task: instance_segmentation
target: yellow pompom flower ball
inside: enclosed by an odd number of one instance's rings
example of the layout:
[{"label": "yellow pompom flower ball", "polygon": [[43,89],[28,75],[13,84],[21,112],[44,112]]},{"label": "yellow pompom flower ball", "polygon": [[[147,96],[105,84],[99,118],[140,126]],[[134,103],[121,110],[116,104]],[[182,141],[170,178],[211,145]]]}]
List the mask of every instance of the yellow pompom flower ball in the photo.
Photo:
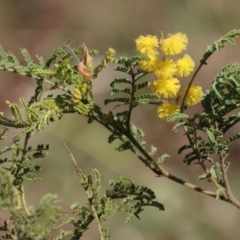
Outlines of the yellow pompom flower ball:
[{"label": "yellow pompom flower ball", "polygon": [[159,43],[161,49],[165,55],[175,55],[180,53],[184,50],[186,49],[188,43],[188,39],[186,35],[182,33],[179,32],[175,34],[168,34],[168,38],[164,39],[161,39]]}]

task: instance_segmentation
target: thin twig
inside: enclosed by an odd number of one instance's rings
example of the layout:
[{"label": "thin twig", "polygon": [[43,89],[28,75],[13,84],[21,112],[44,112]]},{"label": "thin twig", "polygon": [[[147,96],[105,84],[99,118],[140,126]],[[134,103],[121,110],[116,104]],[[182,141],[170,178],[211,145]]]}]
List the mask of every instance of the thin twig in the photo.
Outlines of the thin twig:
[{"label": "thin twig", "polygon": [[21,193],[20,194],[21,196],[21,200],[22,206],[24,210],[26,215],[29,215],[28,207],[27,206],[25,196],[24,190],[24,186],[22,184],[21,189]]},{"label": "thin twig", "polygon": [[[24,161],[25,157],[28,152],[28,142],[30,137],[30,133],[28,131],[25,136],[24,143],[22,151],[22,156],[20,162],[21,164]],[[25,197],[23,184],[20,189],[19,189],[21,197],[21,200],[22,206],[26,215],[30,214],[29,213],[26,202]],[[18,174],[22,168],[20,165],[15,174],[15,176],[18,176]]]},{"label": "thin twig", "polygon": [[79,59],[70,46],[68,45],[69,41],[65,44],[64,48],[65,46],[68,50],[73,56],[77,62],[78,63],[80,63],[80,60]]},{"label": "thin twig", "polygon": [[232,193],[228,178],[225,167],[225,159],[221,154],[220,157],[220,163],[222,175],[225,189],[228,200],[228,201],[232,202],[232,204],[239,208],[240,208],[240,202],[236,199]]},{"label": "thin twig", "polygon": [[[87,188],[83,186],[90,206],[93,214],[98,226],[98,228],[100,235],[100,239],[103,240],[104,240],[104,236],[98,215],[95,207],[92,202],[92,197]],[[77,174],[81,180],[81,182],[84,178],[84,177],[78,166],[73,154],[67,146],[65,142],[62,142],[63,145],[68,152],[76,170]]]},{"label": "thin twig", "polygon": [[[186,136],[187,136],[189,143],[193,146],[195,146],[195,151],[198,161],[199,164],[202,168],[209,178],[213,183],[218,190],[219,188],[220,190],[221,186],[217,181],[212,175],[209,170],[205,165],[201,158],[201,154],[199,150],[199,147],[197,135],[195,127],[193,126],[194,131],[193,132],[194,137],[194,141],[193,143],[192,139],[189,134],[188,130],[186,126],[184,126],[184,131]],[[223,194],[225,199],[227,199],[227,196],[225,192]]]},{"label": "thin twig", "polygon": [[208,58],[213,54],[211,53],[208,54],[204,54],[202,60],[201,58],[200,63],[198,67],[194,73],[189,83],[186,91],[184,95],[182,103],[180,108],[181,110],[181,112],[183,112],[185,107],[185,101],[187,97],[189,91],[198,73],[201,69],[203,66],[204,65],[208,64],[206,62]]},{"label": "thin twig", "polygon": [[225,165],[224,167],[225,163],[225,159],[221,154],[220,156],[220,163],[222,175],[223,179],[224,185],[226,192],[228,198],[232,196],[232,192],[230,186],[226,172]]},{"label": "thin twig", "polygon": [[184,110],[185,105],[185,101],[187,97],[189,91],[192,85],[193,81],[194,81],[196,76],[201,69],[204,64],[200,63],[200,64],[193,75],[193,76],[189,83],[186,91],[184,95],[182,103],[180,108],[181,110],[182,113]]},{"label": "thin twig", "polygon": [[[205,165],[203,162],[199,161],[200,166],[201,166],[207,175],[210,176],[210,179],[218,190],[219,189],[222,187],[212,175],[209,170]],[[227,194],[224,192],[223,191],[224,198],[228,199]]]},{"label": "thin twig", "polygon": [[135,86],[135,75],[133,69],[132,65],[131,67],[130,65],[131,72],[130,74],[132,79],[131,83],[132,89],[130,99],[129,110],[128,110],[127,125],[126,123],[128,131],[131,132],[131,116],[133,108],[133,103]]}]

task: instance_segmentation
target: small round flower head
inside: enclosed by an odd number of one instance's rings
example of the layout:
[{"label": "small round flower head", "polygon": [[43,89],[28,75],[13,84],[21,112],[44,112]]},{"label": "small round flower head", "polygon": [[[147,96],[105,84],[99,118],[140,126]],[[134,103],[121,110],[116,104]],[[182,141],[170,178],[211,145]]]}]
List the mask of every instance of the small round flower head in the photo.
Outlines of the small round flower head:
[{"label": "small round flower head", "polygon": [[156,62],[157,58],[155,54],[150,55],[146,56],[150,59],[143,59],[139,61],[139,64],[142,69],[148,72],[153,72]]},{"label": "small round flower head", "polygon": [[[202,100],[203,94],[202,87],[200,86],[192,85],[190,88],[186,97],[186,103],[188,106],[192,106],[197,104]],[[186,90],[180,95],[184,96],[186,92]]]},{"label": "small round flower head", "polygon": [[176,96],[178,92],[180,87],[179,80],[175,78],[171,78],[167,79],[161,79],[153,81],[150,86],[153,92],[161,97],[166,98],[171,98],[176,97]]},{"label": "small round flower head", "polygon": [[168,34],[168,38],[164,39],[161,39],[159,43],[160,43],[160,47],[164,54],[167,55],[175,55],[180,53],[184,50],[186,49],[188,43],[188,39],[186,35],[182,33],[178,32],[180,33],[172,34]]},{"label": "small round flower head", "polygon": [[112,48],[108,48],[107,53],[107,55],[112,56],[112,57],[115,56],[116,52],[116,50]]},{"label": "small round flower head", "polygon": [[106,53],[106,58],[109,62],[112,61],[113,57],[116,55],[116,51],[112,48],[108,48],[107,52]]},{"label": "small round flower head", "polygon": [[158,115],[160,119],[165,120],[171,115],[175,113],[179,113],[180,112],[180,108],[176,102],[171,102],[173,103],[164,103],[158,107]]},{"label": "small round flower head", "polygon": [[193,60],[190,56],[186,54],[184,57],[176,61],[177,70],[176,75],[181,77],[185,77],[190,75],[190,74],[193,70],[195,66],[195,64]]},{"label": "small round flower head", "polygon": [[150,35],[144,36],[141,35],[135,40],[137,49],[139,52],[148,56],[149,55],[157,54],[158,42],[158,38],[155,36]]},{"label": "small round flower head", "polygon": [[168,59],[164,60],[158,59],[155,64],[154,71],[155,75],[159,78],[170,78],[175,74],[177,70],[176,65],[172,59]]}]

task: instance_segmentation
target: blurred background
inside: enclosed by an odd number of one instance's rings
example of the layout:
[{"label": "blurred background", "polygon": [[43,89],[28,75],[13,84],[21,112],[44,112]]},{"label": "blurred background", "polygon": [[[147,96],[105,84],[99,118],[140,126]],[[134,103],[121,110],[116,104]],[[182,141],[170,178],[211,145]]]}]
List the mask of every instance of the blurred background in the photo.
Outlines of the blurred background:
[{"label": "blurred background", "polygon": [[[140,35],[148,34],[159,35],[162,28],[165,33],[174,33],[178,31],[185,33],[189,39],[188,54],[198,63],[207,46],[229,31],[240,26],[240,2],[236,0],[225,1],[221,0],[197,1],[185,0],[148,0],[114,1],[110,0],[68,1],[47,0],[35,1],[20,0],[22,1],[0,1],[0,43],[6,51],[10,51],[19,56],[19,48],[26,48],[33,55],[37,54],[47,59],[55,49],[62,46],[69,40],[72,47],[77,46],[83,42],[90,48],[98,49],[99,53],[94,60],[98,64],[109,46],[117,50],[117,56],[129,56],[136,53],[134,40]],[[157,196],[157,200],[165,204],[165,212],[158,212],[152,208],[148,208],[142,213],[141,220],[133,219],[129,225],[124,225],[124,215],[119,213],[103,225],[110,228],[110,233],[113,239],[164,240],[208,240],[212,239],[227,240],[239,240],[240,232],[239,224],[240,218],[239,210],[229,204],[215,200],[163,178],[157,178],[129,152],[119,153],[114,150],[116,143],[111,145],[107,143],[108,132],[96,123],[88,125],[85,118],[75,115],[64,117],[62,121],[49,126],[39,134],[35,135],[32,140],[33,145],[39,143],[51,144],[48,156],[40,161],[43,169],[40,173],[41,181],[26,184],[27,205],[38,206],[40,198],[47,193],[56,193],[61,200],[61,204],[67,211],[70,204],[79,201],[85,204],[86,200],[66,150],[62,146],[61,141],[65,141],[75,156],[79,165],[86,173],[95,168],[99,169],[102,175],[103,190],[108,187],[108,180],[123,175],[135,179],[135,183],[144,185],[154,190]],[[146,134],[147,148],[154,144],[158,149],[158,154],[168,153],[172,156],[164,165],[169,171],[193,183],[208,189],[215,190],[209,183],[199,182],[197,176],[203,173],[198,165],[185,166],[182,162],[183,155],[177,155],[178,148],[186,141],[182,131],[174,135],[171,131],[172,125],[161,122],[158,118],[156,112],[156,107],[150,106],[141,106],[133,114],[133,122],[144,130]],[[34,80],[8,73],[0,72],[0,111],[9,113],[5,101],[18,102],[19,97],[24,97],[28,101],[35,87]],[[216,74],[227,64],[231,62],[240,62],[240,46],[232,47],[227,46],[220,52],[215,53],[208,61],[208,65],[203,68],[196,81],[206,89]],[[104,99],[108,97],[109,83],[119,74],[113,71],[113,66],[109,66],[94,82],[93,89],[95,98],[104,111],[108,109],[103,104]],[[236,142],[230,149],[232,163],[229,172],[233,193],[240,199],[239,153],[240,154],[239,142]],[[92,224],[89,231],[84,235],[83,239],[99,239],[96,225]],[[193,107],[193,112],[198,111],[200,107]]]}]

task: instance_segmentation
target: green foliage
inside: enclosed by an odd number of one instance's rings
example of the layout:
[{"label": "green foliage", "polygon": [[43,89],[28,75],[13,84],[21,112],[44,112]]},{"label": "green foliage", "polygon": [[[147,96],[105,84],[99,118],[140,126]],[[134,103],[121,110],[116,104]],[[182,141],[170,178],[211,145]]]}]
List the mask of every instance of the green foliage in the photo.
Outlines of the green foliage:
[{"label": "green foliage", "polygon": [[158,158],[157,162],[159,165],[163,163],[166,159],[170,157],[171,156],[167,154],[163,154],[162,156]]},{"label": "green foliage", "polygon": [[[11,144],[0,149],[0,202],[1,210],[7,211],[11,217],[4,219],[0,219],[0,230],[4,235],[1,239],[47,240],[80,239],[87,230],[92,222],[96,221],[101,240],[111,239],[108,228],[103,228],[102,223],[120,211],[126,214],[125,222],[129,223],[132,217],[140,218],[140,213],[147,207],[154,207],[161,211],[165,210],[163,204],[158,202],[153,191],[147,187],[137,185],[131,179],[121,176],[110,182],[110,188],[101,193],[101,175],[97,169],[93,169],[91,173],[85,174],[78,166],[70,150],[64,145],[69,154],[80,180],[80,186],[85,192],[87,200],[85,204],[78,202],[71,205],[71,211],[70,215],[58,205],[56,195],[46,194],[40,202],[38,207],[34,208],[26,205],[23,185],[27,181],[39,181],[38,171],[40,171],[39,160],[45,157],[50,148],[46,142],[34,145],[30,142],[32,135],[37,134],[49,125],[61,119],[66,114],[78,114],[86,117],[88,123],[97,122],[107,129],[110,133],[108,143],[118,141],[117,151],[121,152],[129,150],[150,170],[158,177],[162,176],[191,189],[230,203],[239,208],[240,204],[232,195],[227,178],[227,171],[230,163],[225,161],[229,154],[229,145],[240,138],[240,131],[226,138],[226,134],[240,121],[240,64],[236,63],[228,65],[219,72],[206,92],[202,100],[202,111],[193,115],[185,113],[187,107],[182,106],[180,113],[172,114],[167,118],[167,122],[174,122],[173,132],[177,132],[181,127],[184,131],[188,142],[179,148],[178,153],[186,152],[182,161],[188,165],[195,163],[201,166],[204,172],[198,178],[214,184],[216,188],[215,192],[206,191],[172,174],[165,169],[163,162],[171,156],[164,152],[159,158],[157,147],[146,143],[144,131],[132,122],[133,110],[142,104],[149,104],[160,105],[166,101],[149,91],[150,82],[143,78],[149,73],[139,68],[139,61],[148,58],[143,55],[128,57],[114,58],[115,50],[109,49],[99,65],[92,70],[88,69],[92,79],[96,79],[109,62],[116,65],[116,71],[121,72],[123,77],[115,79],[110,83],[110,92],[111,98],[104,101],[105,105],[113,103],[112,111],[106,113],[96,104],[92,91],[93,80],[86,79],[78,69],[80,63],[87,68],[87,60],[97,54],[95,50],[72,48],[66,45],[55,51],[46,61],[41,57],[32,58],[26,49],[20,49],[25,64],[21,63],[13,53],[6,53],[0,45],[0,69],[6,71],[32,78],[36,83],[35,91],[28,102],[20,97],[20,104],[7,102],[12,114],[11,120],[0,113],[0,123],[3,128],[0,132],[0,140],[5,141],[9,128],[19,129],[17,135],[13,137]],[[204,65],[212,53],[223,48],[225,44],[235,45],[235,38],[240,34],[240,30],[233,30],[222,37],[206,50],[199,66]],[[63,231],[63,225],[72,230]],[[199,68],[189,84],[191,85]],[[206,160],[210,168],[205,165]]]},{"label": "green foliage", "polygon": [[[151,103],[151,100],[154,100],[154,103],[160,103],[161,99],[157,95],[148,93],[139,93],[140,90],[145,90],[149,85],[149,81],[139,82],[147,73],[141,69],[137,68],[138,62],[142,59],[146,57],[142,55],[138,55],[130,58],[125,57],[125,58],[116,59],[112,62],[119,64],[116,68],[116,70],[129,75],[129,78],[122,78],[113,80],[110,85],[111,89],[110,94],[113,95],[122,93],[130,95],[127,97],[119,97],[112,99],[106,99],[104,103],[106,104],[112,103],[116,103],[121,102],[120,104],[116,104],[114,108],[124,105],[128,105],[131,110],[138,106],[140,104]],[[122,88],[118,88],[120,84],[125,84],[126,87]]]},{"label": "green foliage", "polygon": [[143,207],[150,206],[158,208],[160,210],[164,210],[164,206],[160,203],[156,201],[155,200],[156,197],[153,191],[145,187],[140,186],[136,186],[133,182],[133,181],[125,177],[120,177],[114,181],[111,181],[110,184],[112,186],[112,190],[107,191],[106,196],[111,198],[112,199],[120,199],[122,198],[120,205],[118,207],[119,210],[127,213],[126,219],[126,223],[129,223],[131,217],[135,216],[139,219],[139,213],[143,211]]},{"label": "green foliage", "polygon": [[[202,113],[196,115],[188,120],[185,124],[181,123],[181,125],[186,127],[190,137],[191,141],[198,150],[194,149],[193,151],[185,156],[184,161],[188,164],[197,159],[210,160],[210,155],[215,154],[219,154],[225,156],[228,154],[229,145],[239,138],[239,133],[235,134],[224,141],[222,140],[228,131],[239,122],[239,114],[233,114],[233,111],[238,109],[240,105],[240,94],[239,87],[240,81],[239,77],[240,71],[240,64],[231,64],[222,69],[222,70],[213,81],[211,88],[206,93],[202,101],[203,111]],[[204,132],[208,139],[208,141],[197,133]],[[174,119],[175,115],[168,117]],[[193,147],[190,143],[189,148]],[[182,152],[183,148],[178,151]],[[176,125],[177,129],[180,125]]]},{"label": "green foliage", "polygon": [[19,193],[14,185],[14,179],[13,177],[7,169],[1,168],[0,171],[0,178],[1,192],[0,194],[1,198],[0,205],[2,210],[13,212],[16,210],[20,210],[21,206]]},{"label": "green foliage", "polygon": [[[110,181],[111,189],[107,190],[105,194],[101,198],[99,194],[100,186],[100,176],[99,172],[95,169],[92,173],[86,176],[82,172],[84,180],[81,183],[85,190],[90,190],[92,194],[90,200],[96,210],[98,217],[100,222],[103,222],[118,212],[126,212],[126,222],[129,222],[130,218],[134,216],[139,218],[139,213],[142,212],[144,207],[148,206],[152,206],[157,208],[160,210],[164,210],[163,205],[155,200],[155,196],[153,192],[149,189],[145,187],[135,185],[132,180],[125,177],[120,177],[113,181]],[[78,239],[85,232],[89,225],[94,219],[94,215],[92,212],[91,205],[83,205],[79,203],[73,203],[71,208],[75,217],[71,222],[75,226],[74,236],[75,237],[71,239]]]},{"label": "green foliage", "polygon": [[240,34],[240,30],[238,29],[234,29],[226,34],[216,41],[210,46],[208,46],[206,51],[205,52],[201,61],[201,63],[206,64],[206,60],[216,51],[220,51],[225,45],[225,44],[236,45],[235,38],[239,36]]},{"label": "green foliage", "polygon": [[170,122],[174,121],[179,120],[179,121],[183,119],[187,119],[189,116],[187,114],[183,113],[176,113],[171,115],[167,118],[168,123],[169,122]]},{"label": "green foliage", "polygon": [[29,208],[29,212],[28,216],[23,217],[19,216],[19,224],[15,226],[15,234],[18,239],[24,239],[29,240],[34,239],[38,240],[50,238],[51,234],[59,228],[63,224],[58,222],[59,220],[66,222],[65,212],[58,206],[52,202],[57,198],[53,195],[45,195],[41,200],[38,209]]},{"label": "green foliage", "polygon": [[182,121],[184,122],[180,122],[174,125],[174,127],[172,129],[173,132],[177,132],[179,128],[186,126],[186,122]]},{"label": "green foliage", "polygon": [[[30,138],[51,123],[62,118],[67,113],[76,113],[85,115],[89,118],[89,122],[96,120],[106,125],[112,133],[109,138],[109,142],[119,139],[123,142],[116,149],[120,151],[128,150],[135,151],[134,146],[126,135],[126,126],[131,127],[131,135],[139,139],[141,145],[145,144],[143,131],[131,124],[129,111],[118,112],[114,117],[112,111],[108,114],[102,113],[100,108],[95,103],[92,96],[91,83],[78,73],[76,65],[70,66],[72,57],[81,56],[81,51],[73,49],[73,56],[64,48],[58,48],[46,62],[42,57],[36,56],[37,63],[35,63],[26,48],[20,50],[26,65],[21,65],[16,56],[11,53],[6,53],[1,46],[0,59],[0,69],[30,77],[36,80],[37,85],[34,94],[28,103],[21,97],[20,104],[13,103],[6,101],[12,112],[13,119],[7,118],[0,114],[0,123],[4,127],[0,135],[1,140],[5,140],[5,134],[8,130],[7,127],[23,129],[13,138],[12,146],[1,148],[0,154],[12,153],[11,157],[7,157],[0,159],[2,177],[0,178],[2,187],[1,196],[1,208],[11,212],[13,217],[11,221],[4,221],[4,225],[0,227],[6,232],[6,236],[15,239],[53,239],[57,240],[64,239],[79,239],[88,228],[92,221],[97,220],[100,224],[119,211],[126,213],[126,223],[133,216],[139,217],[140,212],[147,206],[156,207],[160,210],[164,210],[164,206],[156,201],[154,193],[148,188],[135,185],[132,180],[122,177],[111,183],[112,189],[108,190],[102,197],[99,192],[101,185],[100,174],[95,168],[91,174],[85,175],[79,168],[78,171],[82,178],[81,184],[86,192],[89,201],[87,205],[76,203],[71,206],[74,217],[70,217],[58,206],[54,204],[56,196],[46,195],[41,201],[37,209],[29,208],[22,202],[23,190],[22,186],[25,181],[36,181],[41,179],[36,175],[41,168],[37,165],[38,159],[43,158],[49,150],[48,144],[40,144],[35,147],[29,145]],[[129,58],[114,59],[110,51],[100,65],[95,68],[94,72],[96,77],[108,61],[124,65],[116,69],[131,74],[131,80],[123,79],[116,79],[112,84],[111,94],[130,94],[130,99],[122,97],[107,100],[106,103],[117,102],[128,103],[131,108],[151,98],[159,99],[154,94],[143,94],[135,97],[135,92],[148,86],[148,83],[132,84],[133,78],[136,82],[147,73],[139,69],[133,72],[133,68],[137,66],[140,56]],[[51,94],[42,99],[43,93],[47,91],[53,92],[55,90],[61,90],[60,94],[55,95]],[[110,239],[108,229],[101,228],[103,239]],[[61,225],[73,225],[73,231],[67,231],[61,230]],[[114,88],[119,84],[130,84],[131,88]],[[60,231],[55,238],[50,238],[53,232],[56,236],[56,231]],[[24,137],[24,145],[22,148],[20,139]],[[152,146],[151,155],[157,150]]]},{"label": "green foliage", "polygon": [[135,126],[134,124],[131,124],[131,132],[133,137],[138,140],[139,143],[142,147],[146,142],[144,140],[144,135],[145,135],[143,131]]}]

